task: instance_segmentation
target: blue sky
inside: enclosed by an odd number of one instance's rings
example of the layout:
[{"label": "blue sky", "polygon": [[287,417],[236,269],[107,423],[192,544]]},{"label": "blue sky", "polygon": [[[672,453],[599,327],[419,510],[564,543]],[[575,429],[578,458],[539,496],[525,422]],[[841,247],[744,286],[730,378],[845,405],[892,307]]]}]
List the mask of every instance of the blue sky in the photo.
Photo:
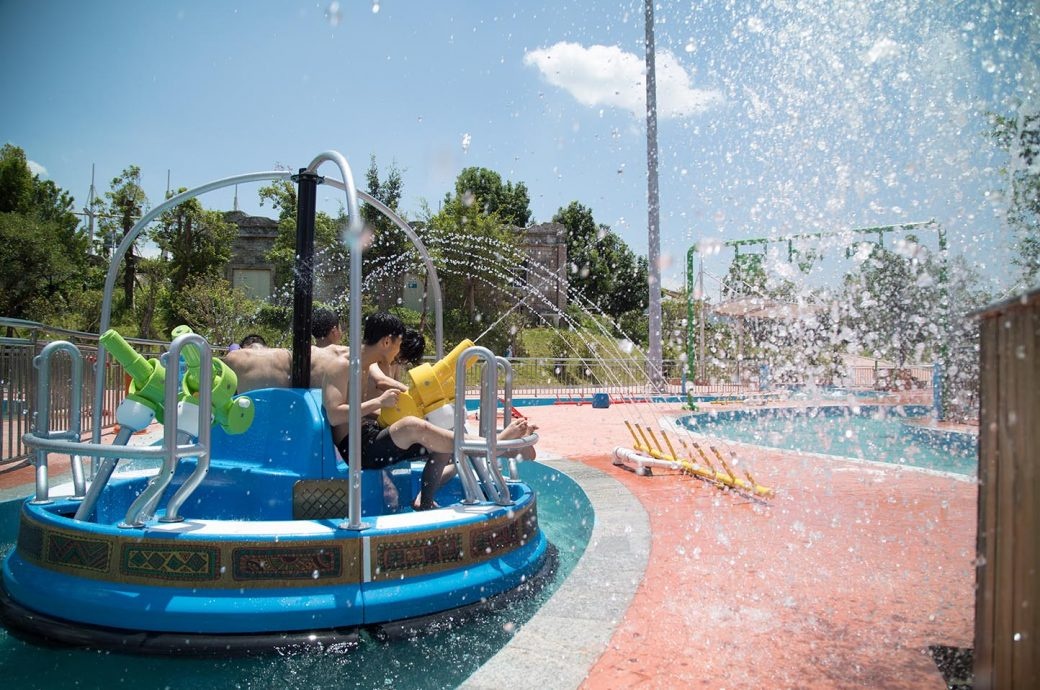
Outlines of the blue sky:
[{"label": "blue sky", "polygon": [[[39,171],[84,202],[94,163],[99,192],[128,164],[137,164],[152,204],[162,200],[169,172],[173,187],[189,187],[239,173],[305,165],[323,149],[341,150],[361,181],[373,153],[383,173],[392,162],[403,171],[405,215],[418,217],[423,199],[435,208],[464,166],[484,166],[528,187],[537,222],[576,199],[641,253],[646,253],[646,144],[643,111],[644,8],[640,1],[522,2],[351,0],[312,2],[37,2],[4,0],[0,4],[0,82],[6,103],[0,114],[0,138],[22,147]],[[656,11],[662,248],[665,285],[681,286],[684,257],[690,244],[936,219],[949,231],[953,248],[1006,285],[1009,237],[1001,221],[998,168],[1005,161],[984,139],[985,111],[1010,112],[1012,97],[1037,105],[1038,12],[1036,3],[993,0],[856,3],[774,0],[770,2],[660,3]],[[239,188],[240,207],[262,214],[254,189]],[[209,208],[231,208],[232,193],[203,196]],[[330,188],[321,195],[322,206],[335,211],[342,196]]]}]

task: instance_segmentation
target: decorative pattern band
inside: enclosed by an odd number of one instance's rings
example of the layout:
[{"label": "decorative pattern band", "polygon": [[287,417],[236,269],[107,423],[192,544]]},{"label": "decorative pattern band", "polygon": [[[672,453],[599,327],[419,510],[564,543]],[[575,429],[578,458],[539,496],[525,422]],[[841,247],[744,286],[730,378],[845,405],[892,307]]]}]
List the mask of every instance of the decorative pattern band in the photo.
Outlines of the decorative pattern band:
[{"label": "decorative pattern band", "polygon": [[[44,569],[75,576],[121,584],[222,589],[297,587],[336,584],[362,584],[361,540],[354,532],[327,539],[278,540],[236,539],[229,536],[228,540],[191,539],[187,533],[178,533],[165,540],[155,533],[143,538],[139,532],[82,531],[41,521],[23,507],[16,549],[21,557]],[[370,538],[373,560],[370,580],[402,579],[473,566],[526,545],[538,532],[536,505],[534,499],[520,510],[487,520],[413,532],[363,535]]]}]

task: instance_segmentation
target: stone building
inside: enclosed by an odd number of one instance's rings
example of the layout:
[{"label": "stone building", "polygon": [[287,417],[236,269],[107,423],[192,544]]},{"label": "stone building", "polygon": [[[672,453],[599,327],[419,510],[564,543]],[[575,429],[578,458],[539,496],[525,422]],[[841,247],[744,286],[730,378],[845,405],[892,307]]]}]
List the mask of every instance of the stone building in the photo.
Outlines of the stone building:
[{"label": "stone building", "polygon": [[[525,308],[558,323],[559,315],[567,308],[567,255],[565,226],[558,223],[540,223],[521,230],[521,250],[525,257],[521,268],[527,281],[544,299],[528,299]],[[225,219],[239,228],[232,245],[232,255],[226,270],[226,276],[234,288],[241,288],[252,299],[267,299],[274,291],[274,267],[265,257],[273,247],[278,231],[278,221],[270,218],[249,215],[240,211],[225,212]],[[424,276],[407,275],[402,282],[401,305],[416,310],[421,310],[425,284]]]},{"label": "stone building", "polygon": [[530,310],[548,318],[558,325],[559,316],[567,307],[568,299],[566,228],[560,223],[550,222],[530,226],[522,231],[521,249],[527,258],[522,266],[528,284],[538,291],[545,301],[530,299],[527,305]]},{"label": "stone building", "polygon": [[278,229],[278,221],[270,218],[248,215],[240,211],[230,211],[225,213],[225,219],[238,227],[238,232],[232,244],[231,258],[226,269],[226,277],[233,287],[242,289],[251,299],[264,299],[270,297],[274,289],[274,267],[266,258],[269,251],[273,248]]}]

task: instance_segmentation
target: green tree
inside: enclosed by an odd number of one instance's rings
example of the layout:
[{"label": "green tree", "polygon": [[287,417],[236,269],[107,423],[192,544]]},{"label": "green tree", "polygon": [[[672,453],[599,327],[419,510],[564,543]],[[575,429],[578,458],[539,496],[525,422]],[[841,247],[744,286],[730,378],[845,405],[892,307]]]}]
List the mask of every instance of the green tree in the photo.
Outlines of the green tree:
[{"label": "green tree", "polygon": [[[313,273],[315,284],[315,297],[339,309],[339,300],[344,298],[348,273],[346,249],[341,243],[340,230],[347,221],[342,212],[335,219],[324,212],[318,211],[315,219],[314,254]],[[279,230],[272,249],[267,257],[275,267],[276,294],[291,296],[293,288],[295,259],[297,200],[296,187],[289,181],[273,183],[260,189],[261,205],[268,201],[279,213]]]},{"label": "green tree", "polygon": [[1035,284],[1040,278],[1040,112],[1030,112],[1020,105],[1017,113],[1007,116],[993,115],[991,135],[997,143],[1009,156],[1009,161],[1003,169],[1008,189],[1007,221],[1018,237],[1017,248],[1019,253],[1012,261],[1020,268],[1023,281],[1028,285]]},{"label": "green tree", "polygon": [[[171,290],[180,290],[187,284],[189,277],[214,278],[221,276],[231,256],[231,246],[236,233],[236,227],[225,219],[221,212],[204,209],[198,199],[191,199],[164,213],[159,220],[159,226],[153,233],[153,239],[169,261],[168,274]],[[187,191],[182,188],[177,193]]]},{"label": "green tree", "polygon": [[518,237],[501,223],[496,213],[486,214],[476,205],[457,196],[447,198],[439,211],[425,220],[423,234],[424,240],[431,252],[437,256],[446,311],[455,311],[456,315],[446,314],[446,322],[454,321],[456,332],[469,333],[485,318],[494,319],[504,305],[504,294],[494,288],[507,279],[502,273],[501,257],[511,255],[518,242]]},{"label": "green tree", "polygon": [[0,148],[0,300],[6,316],[36,320],[47,320],[66,312],[71,300],[82,292],[87,268],[86,238],[78,231],[72,197],[48,180],[41,180],[30,172],[24,150],[9,144]]},{"label": "green tree", "polygon": [[768,293],[766,289],[767,277],[764,265],[764,255],[755,253],[751,254],[742,254],[736,253],[731,263],[722,290],[723,298],[728,299],[744,296],[764,296]]},{"label": "green tree", "polygon": [[[229,282],[222,278],[207,278],[199,276],[191,276],[182,290],[177,293],[179,323],[185,323],[212,343],[219,344],[229,344],[238,340],[244,331],[243,326],[244,321],[251,325],[256,323],[255,315],[257,311],[257,304],[247,298],[243,291],[233,288]],[[276,346],[281,344],[272,340],[271,344]],[[283,328],[282,333],[288,332]]]},{"label": "green tree", "polygon": [[632,311],[643,313],[648,301],[648,266],[645,257],[637,257],[620,237],[611,231],[609,227],[595,222],[592,210],[575,201],[564,208],[560,208],[552,220],[565,226],[568,259],[572,268],[568,277],[568,296],[571,301],[587,300],[605,313],[615,318]]},{"label": "green tree", "polygon": [[6,143],[0,150],[0,213],[14,213],[25,214],[31,212],[34,193],[33,188],[34,177],[31,172],[24,151],[20,148]]},{"label": "green tree", "polygon": [[[405,266],[401,265],[400,259],[406,255],[409,244],[405,235],[395,224],[372,205],[363,204],[361,208],[362,219],[372,233],[372,241],[364,251],[363,262],[363,274],[367,280],[367,287],[374,295],[378,308],[384,310],[394,303],[401,293]],[[372,155],[366,177],[369,194],[397,213],[403,187],[400,171],[392,164],[384,180],[380,180],[376,157]]]},{"label": "green tree", "polygon": [[[127,236],[148,207],[148,199],[140,184],[140,168],[135,165],[130,165],[111,181],[111,189],[104,194],[108,201],[100,222],[102,233],[110,238],[109,245],[116,246],[115,238],[121,240]],[[134,292],[137,279],[136,270],[138,258],[135,253],[135,245],[131,244],[124,257],[123,276],[124,307],[130,312],[134,309]],[[144,231],[137,239],[142,239],[148,234]]]},{"label": "green tree", "polygon": [[[935,311],[938,299],[932,265],[914,256],[905,256],[877,244],[859,267],[845,277],[843,294],[839,302],[844,308],[843,321],[855,338],[854,345],[868,356],[890,358],[900,367],[911,361],[920,361],[931,354],[930,348],[941,336]],[[915,237],[907,236],[907,246],[917,246]]]},{"label": "green tree", "polygon": [[503,184],[501,176],[496,172],[482,167],[470,167],[462,170],[456,180],[455,189],[456,197],[467,205],[475,205],[480,213],[486,216],[496,214],[501,223],[524,229],[530,222],[531,216],[529,194],[523,182],[514,183],[510,182]]}]

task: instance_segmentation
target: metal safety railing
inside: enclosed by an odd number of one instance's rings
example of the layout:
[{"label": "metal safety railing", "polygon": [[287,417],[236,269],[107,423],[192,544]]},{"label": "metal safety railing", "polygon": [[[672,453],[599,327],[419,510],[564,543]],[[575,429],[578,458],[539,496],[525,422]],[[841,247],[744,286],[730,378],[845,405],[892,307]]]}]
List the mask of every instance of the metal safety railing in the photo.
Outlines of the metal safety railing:
[{"label": "metal safety railing", "polygon": [[[39,398],[37,382],[38,373],[34,361],[50,343],[61,340],[74,344],[82,357],[82,379],[75,389],[65,385],[51,386],[49,396],[49,413],[52,426],[73,429],[73,396],[80,395],[78,426],[81,435],[92,432],[95,401],[96,361],[99,334],[75,331],[17,319],[0,318],[0,329],[4,329],[5,335],[0,337],[0,398],[3,402],[0,417],[0,473],[19,469],[30,464],[31,451],[23,442],[23,436],[30,431],[34,415],[38,412]],[[125,370],[119,363],[109,360],[103,373],[104,382],[100,416],[102,429],[116,425],[115,412],[126,393]],[[50,375],[55,382],[67,382],[72,378],[72,358],[58,356],[49,360]],[[145,357],[160,357],[168,348],[170,343],[143,339],[128,339]]]},{"label": "metal safety railing", "polygon": [[486,501],[502,505],[511,505],[513,501],[499,458],[504,453],[511,459],[510,476],[515,479],[515,453],[538,442],[538,434],[531,434],[518,439],[500,440],[497,425],[497,408],[499,400],[497,381],[499,369],[503,370],[505,379],[503,429],[510,423],[512,399],[512,370],[508,360],[496,356],[487,348],[474,346],[465,350],[456,363],[456,384],[455,399],[460,402],[465,396],[467,367],[476,360],[474,368],[480,376],[479,439],[467,437],[465,427],[466,410],[463,404],[456,404],[454,422],[454,460],[465,495],[463,503],[469,505]]},{"label": "metal safety railing", "polygon": [[[197,440],[193,443],[178,430],[178,410],[179,381],[174,375],[166,378],[164,384],[164,408],[166,412],[163,443],[156,446],[130,446],[119,444],[105,444],[80,441],[81,430],[77,428],[82,417],[82,397],[74,392],[70,396],[72,402],[70,410],[71,427],[55,430],[49,407],[53,379],[50,369],[55,353],[66,352],[72,362],[73,374],[71,385],[73,390],[82,385],[83,355],[75,345],[66,341],[57,341],[47,345],[36,361],[39,370],[37,411],[32,428],[23,438],[25,445],[35,454],[36,476],[36,493],[33,503],[50,503],[49,455],[53,453],[70,454],[74,459],[73,469],[74,499],[85,500],[76,515],[78,519],[89,519],[90,505],[112,473],[108,472],[95,478],[88,492],[82,468],[75,470],[80,457],[89,456],[116,460],[123,459],[162,460],[162,466],[159,473],[131,506],[121,527],[139,527],[150,518],[163,492],[169,485],[179,460],[188,457],[198,457],[196,469],[167,503],[163,521],[178,521],[180,507],[200,483],[208,470],[210,438],[210,424],[199,423]],[[171,357],[178,358],[183,347],[190,344],[199,348],[201,359],[199,401],[199,410],[210,410],[212,379],[212,353],[208,344],[200,335],[188,334],[176,338],[170,346]]]}]

